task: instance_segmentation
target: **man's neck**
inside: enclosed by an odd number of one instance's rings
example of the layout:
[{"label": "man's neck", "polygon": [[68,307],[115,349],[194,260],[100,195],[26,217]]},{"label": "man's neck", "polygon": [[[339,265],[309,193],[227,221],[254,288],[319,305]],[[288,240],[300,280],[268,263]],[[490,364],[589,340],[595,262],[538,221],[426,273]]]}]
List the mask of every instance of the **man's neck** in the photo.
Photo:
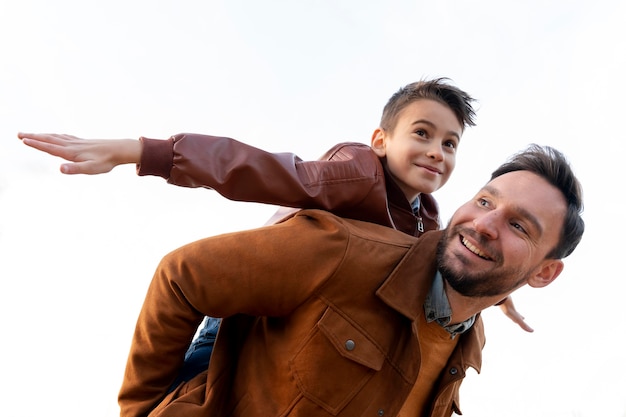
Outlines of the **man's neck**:
[{"label": "man's neck", "polygon": [[444,279],[444,288],[452,311],[451,324],[455,324],[460,323],[479,313],[486,308],[494,305],[507,296],[508,294],[489,297],[468,297],[459,293],[449,286],[447,282]]}]

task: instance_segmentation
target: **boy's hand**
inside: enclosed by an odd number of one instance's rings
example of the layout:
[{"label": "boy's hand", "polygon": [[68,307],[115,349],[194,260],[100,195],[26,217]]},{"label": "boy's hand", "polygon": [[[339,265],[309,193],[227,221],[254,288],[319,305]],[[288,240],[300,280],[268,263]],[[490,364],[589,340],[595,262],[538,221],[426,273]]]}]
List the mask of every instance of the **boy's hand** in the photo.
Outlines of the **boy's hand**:
[{"label": "boy's hand", "polygon": [[528,332],[534,332],[534,329],[529,326],[524,320],[524,318],[516,309],[514,305],[511,297],[509,296],[499,305],[504,314],[508,317],[514,322],[518,324],[522,329]]},{"label": "boy's hand", "polygon": [[60,157],[70,162],[61,165],[60,169],[63,174],[99,174],[109,172],[117,165],[140,162],[141,154],[141,141],[129,139],[109,140],[89,140],[63,134],[45,134],[23,133],[19,132],[18,137],[26,145],[54,156]]}]

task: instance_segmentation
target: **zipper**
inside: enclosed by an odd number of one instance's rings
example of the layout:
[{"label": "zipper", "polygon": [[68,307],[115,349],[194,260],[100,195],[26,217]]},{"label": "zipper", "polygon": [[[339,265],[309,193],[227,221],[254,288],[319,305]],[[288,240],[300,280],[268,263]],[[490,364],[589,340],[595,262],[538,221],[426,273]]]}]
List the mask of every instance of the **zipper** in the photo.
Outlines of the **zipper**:
[{"label": "zipper", "polygon": [[417,217],[417,228],[420,233],[423,233],[424,231],[424,225],[421,217]]}]

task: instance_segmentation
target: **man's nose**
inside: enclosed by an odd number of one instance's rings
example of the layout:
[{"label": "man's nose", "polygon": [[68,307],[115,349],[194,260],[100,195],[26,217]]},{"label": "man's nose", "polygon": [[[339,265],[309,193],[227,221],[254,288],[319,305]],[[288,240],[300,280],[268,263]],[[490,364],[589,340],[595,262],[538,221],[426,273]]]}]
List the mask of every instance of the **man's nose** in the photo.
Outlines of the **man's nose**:
[{"label": "man's nose", "polygon": [[501,221],[501,217],[499,213],[495,210],[491,210],[475,218],[473,222],[474,227],[476,231],[491,239],[494,239],[498,237],[498,226]]}]

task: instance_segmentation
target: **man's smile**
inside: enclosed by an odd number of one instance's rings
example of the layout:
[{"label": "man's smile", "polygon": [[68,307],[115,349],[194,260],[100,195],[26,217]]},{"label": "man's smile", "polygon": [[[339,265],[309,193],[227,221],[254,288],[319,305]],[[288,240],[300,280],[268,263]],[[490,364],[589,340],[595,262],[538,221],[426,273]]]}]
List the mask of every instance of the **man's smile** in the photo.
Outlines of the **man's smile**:
[{"label": "man's smile", "polygon": [[486,260],[488,260],[492,261],[493,259],[491,258],[485,253],[471,243],[468,239],[461,235],[460,234],[460,239],[463,246],[464,246],[473,253],[482,258]]}]

